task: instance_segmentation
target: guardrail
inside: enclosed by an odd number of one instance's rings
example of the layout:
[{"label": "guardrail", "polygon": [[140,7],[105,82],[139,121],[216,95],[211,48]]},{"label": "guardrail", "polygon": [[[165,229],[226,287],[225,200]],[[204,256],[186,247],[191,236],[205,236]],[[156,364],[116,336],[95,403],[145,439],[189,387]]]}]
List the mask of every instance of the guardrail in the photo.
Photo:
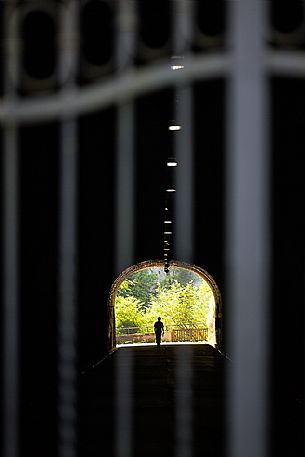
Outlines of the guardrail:
[{"label": "guardrail", "polygon": [[[185,324],[184,328],[177,328],[177,325],[173,324],[166,325],[164,334],[162,338],[163,342],[197,341],[208,341],[209,332],[207,327],[203,327],[203,323],[199,323],[195,324]],[[152,328],[149,326],[138,327],[117,328],[116,338],[117,344],[138,343],[155,343],[155,335],[153,331],[148,331]],[[192,327],[186,327],[188,325],[192,325]]]},{"label": "guardrail", "polygon": [[[154,332],[153,327],[153,325],[144,325],[146,326],[124,327],[117,327],[116,330],[116,335],[123,334],[147,333],[149,333]],[[195,323],[184,323],[183,325],[171,324],[164,324],[164,330],[167,331],[175,329],[173,328],[180,329],[197,329],[201,328],[206,327],[206,323],[204,322],[197,322]]]}]

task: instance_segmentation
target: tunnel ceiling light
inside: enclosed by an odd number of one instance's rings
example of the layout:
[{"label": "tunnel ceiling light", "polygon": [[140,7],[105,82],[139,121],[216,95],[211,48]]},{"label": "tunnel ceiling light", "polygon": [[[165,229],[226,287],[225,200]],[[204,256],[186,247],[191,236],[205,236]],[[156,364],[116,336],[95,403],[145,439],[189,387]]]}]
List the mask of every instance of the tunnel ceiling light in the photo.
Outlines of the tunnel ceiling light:
[{"label": "tunnel ceiling light", "polygon": [[179,70],[184,68],[184,66],[183,62],[184,56],[178,55],[173,55],[171,58],[172,62],[171,63],[171,69],[175,71],[175,70]]},{"label": "tunnel ceiling light", "polygon": [[172,231],[166,231],[163,233],[167,235],[172,234]]},{"label": "tunnel ceiling light", "polygon": [[165,220],[164,223],[166,224],[170,224],[173,222],[170,220]]},{"label": "tunnel ceiling light", "polygon": [[169,121],[169,123],[168,130],[173,131],[177,131],[181,130],[182,126],[181,127],[180,123],[173,119]]},{"label": "tunnel ceiling light", "polygon": [[176,190],[174,186],[173,185],[169,185],[166,190],[168,192],[175,192]]},{"label": "tunnel ceiling light", "polygon": [[181,125],[177,124],[171,124],[170,126],[169,124],[168,130],[173,131],[177,131],[181,130],[182,126],[181,128]]},{"label": "tunnel ceiling light", "polygon": [[184,68],[184,65],[171,65],[171,69],[175,71],[175,70],[179,70]]},{"label": "tunnel ceiling light", "polygon": [[178,164],[176,159],[174,158],[168,158],[167,162],[167,166],[170,167],[176,167]]}]

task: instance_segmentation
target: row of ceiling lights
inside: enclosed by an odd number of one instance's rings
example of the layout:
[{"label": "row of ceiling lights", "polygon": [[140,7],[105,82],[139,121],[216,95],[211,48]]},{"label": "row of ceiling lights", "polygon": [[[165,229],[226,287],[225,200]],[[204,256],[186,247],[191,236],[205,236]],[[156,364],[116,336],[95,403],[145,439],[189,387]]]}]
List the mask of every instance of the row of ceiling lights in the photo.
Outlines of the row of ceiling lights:
[{"label": "row of ceiling lights", "polygon": [[[171,241],[173,233],[173,223],[171,211],[172,206],[172,197],[169,196],[173,195],[176,191],[174,183],[175,182],[171,182],[166,188],[165,204],[164,213],[164,235],[163,246],[164,268],[165,273],[169,273],[170,261]],[[184,65],[181,64],[181,56],[172,56],[171,70],[175,71],[180,70],[184,68]],[[181,130],[182,126],[173,120],[171,120],[167,129],[172,132],[177,132]],[[174,168],[178,165],[177,161],[175,157],[170,157],[167,159],[166,166],[169,168]]]}]

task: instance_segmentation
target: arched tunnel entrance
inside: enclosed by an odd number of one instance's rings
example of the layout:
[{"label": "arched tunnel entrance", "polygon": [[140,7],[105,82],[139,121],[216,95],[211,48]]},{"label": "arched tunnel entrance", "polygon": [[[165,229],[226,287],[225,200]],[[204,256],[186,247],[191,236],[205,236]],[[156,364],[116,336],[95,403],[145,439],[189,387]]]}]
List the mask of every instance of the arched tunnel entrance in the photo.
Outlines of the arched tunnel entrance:
[{"label": "arched tunnel entrance", "polygon": [[[131,266],[125,269],[117,278],[112,285],[108,298],[107,309],[108,310],[107,314],[108,318],[107,327],[108,331],[107,338],[108,353],[114,350],[117,344],[115,309],[115,304],[118,291],[122,283],[133,274],[145,269],[154,268],[164,268],[164,261],[158,260],[148,260]],[[170,269],[177,268],[184,269],[197,275],[208,284],[213,294],[214,299],[213,320],[214,320],[213,325],[215,332],[215,347],[222,350],[223,337],[222,326],[222,301],[220,291],[215,281],[207,271],[195,265],[180,261],[172,260],[170,263]]]}]

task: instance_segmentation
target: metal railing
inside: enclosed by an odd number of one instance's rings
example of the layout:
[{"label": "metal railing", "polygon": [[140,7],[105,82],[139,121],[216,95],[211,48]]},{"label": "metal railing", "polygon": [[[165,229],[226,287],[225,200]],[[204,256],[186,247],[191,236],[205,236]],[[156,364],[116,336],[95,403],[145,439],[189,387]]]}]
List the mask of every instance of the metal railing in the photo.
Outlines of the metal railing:
[{"label": "metal railing", "polygon": [[191,342],[208,341],[208,328],[186,328],[182,329],[173,329],[172,334],[172,341],[175,342]]},{"label": "metal railing", "polygon": [[[144,325],[146,326],[128,327],[117,327],[116,330],[116,334],[122,334],[143,333],[149,333],[154,332],[153,327],[153,325]],[[195,323],[171,324],[164,324],[164,329],[165,331],[169,331],[175,329],[186,329],[193,328],[193,329],[205,327],[206,326],[205,322],[197,322]]]},{"label": "metal railing", "polygon": [[[209,330],[204,323],[198,323],[194,324],[190,323],[179,327],[174,324],[167,324],[164,329],[163,342],[193,342],[208,341],[209,335]],[[151,343],[155,342],[155,335],[151,326],[143,326],[137,327],[116,328],[116,340],[117,344],[136,343]]]}]

